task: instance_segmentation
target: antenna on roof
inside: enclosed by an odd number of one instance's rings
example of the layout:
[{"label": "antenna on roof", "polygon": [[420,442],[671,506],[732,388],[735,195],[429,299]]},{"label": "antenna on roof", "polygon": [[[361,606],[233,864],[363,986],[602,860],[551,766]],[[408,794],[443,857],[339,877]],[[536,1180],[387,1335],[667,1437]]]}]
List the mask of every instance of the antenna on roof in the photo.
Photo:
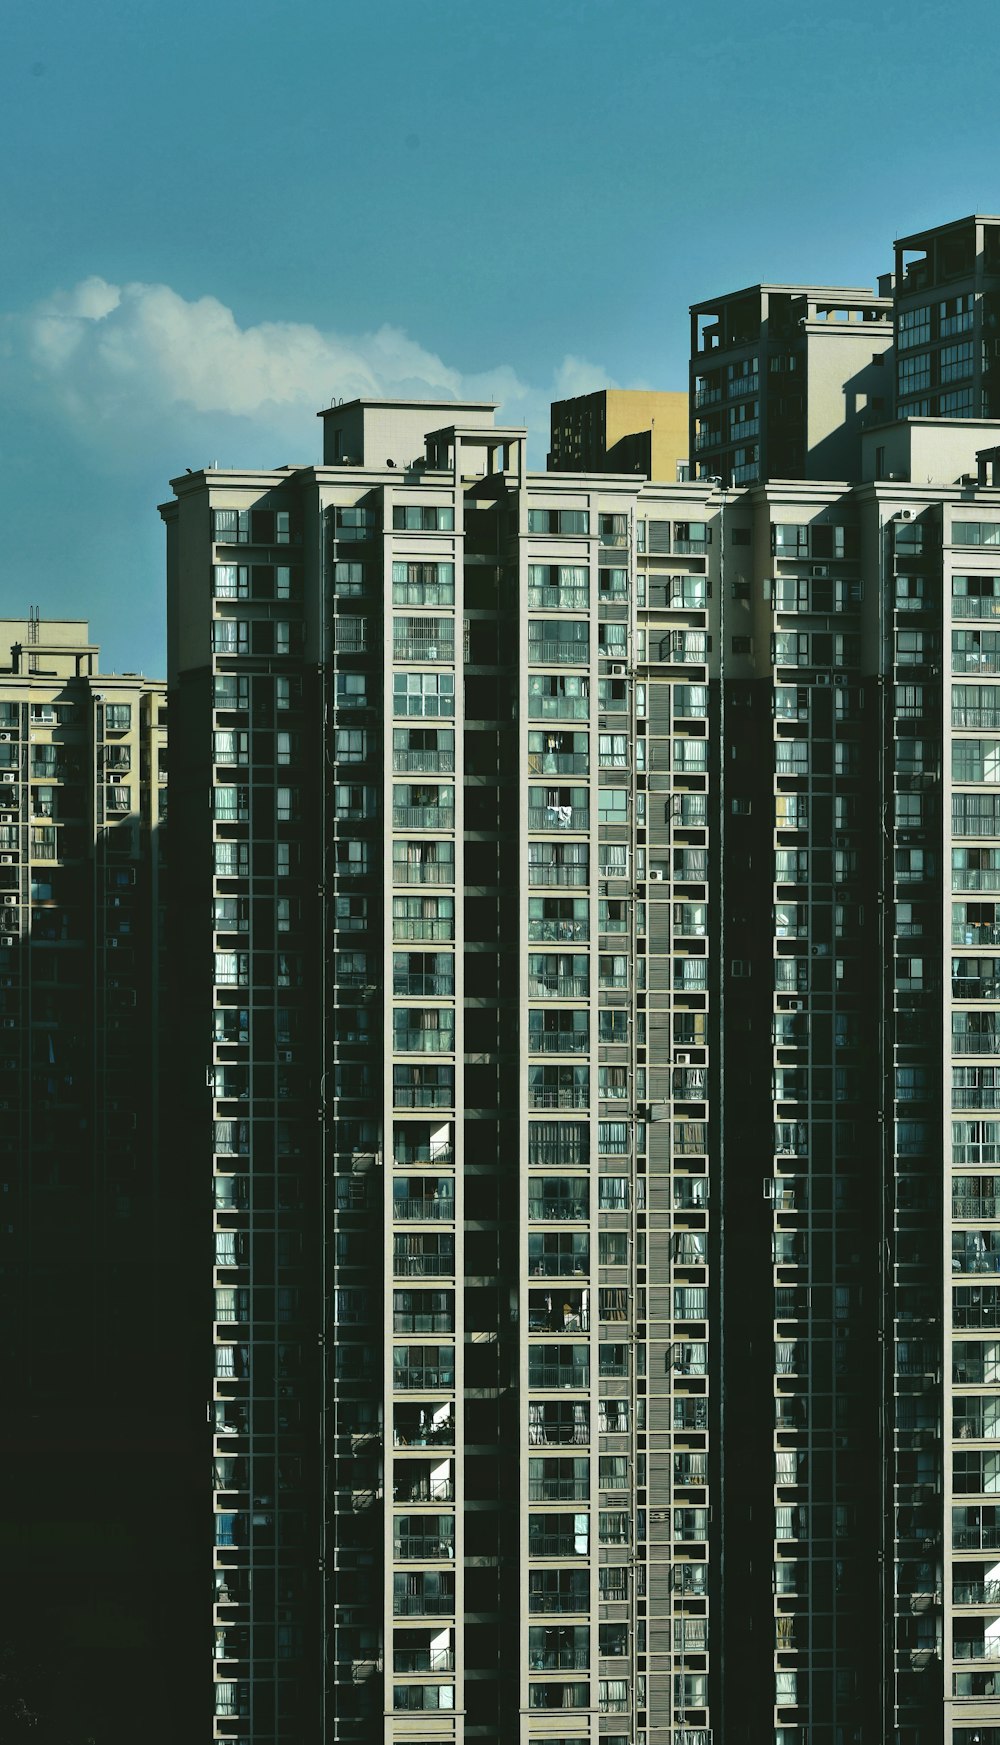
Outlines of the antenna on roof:
[{"label": "antenna on roof", "polygon": [[30,643],[38,643],[40,639],[40,607],[32,604],[29,608],[28,620],[29,634],[28,639]]}]

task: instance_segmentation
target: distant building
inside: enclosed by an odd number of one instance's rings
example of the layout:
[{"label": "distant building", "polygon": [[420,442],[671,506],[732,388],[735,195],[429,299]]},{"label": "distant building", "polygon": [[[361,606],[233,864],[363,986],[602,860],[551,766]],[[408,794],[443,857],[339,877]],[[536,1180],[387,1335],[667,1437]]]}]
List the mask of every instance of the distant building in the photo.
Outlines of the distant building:
[{"label": "distant building", "polygon": [[871,420],[892,416],[892,374],[884,366],[884,355],[892,343],[892,299],[864,289],[762,284],[691,306],[690,454],[693,477],[721,479],[723,486],[750,485],[775,479],[854,480],[859,476],[861,429]]},{"label": "distant building", "polygon": [[975,215],[898,240],[895,247],[896,406],[899,417],[986,419],[1000,418],[1000,218]]},{"label": "distant building", "polygon": [[160,1188],[158,1003],[161,972],[166,758],[165,684],[136,674],[103,674],[85,621],[0,620],[0,1310],[3,1410],[0,1434],[0,1642],[17,1676],[21,1622],[30,1618],[36,1652],[45,1644],[47,1699],[71,1713],[73,1728],[116,1743],[134,1736],[135,1707],[122,1699],[123,1646],[159,1687],[169,1682],[163,1611],[177,1605],[172,1582],[182,1538],[171,1499],[184,1493],[176,1454],[183,1437],[161,1339],[159,1244],[170,1221]]},{"label": "distant building", "polygon": [[551,404],[549,471],[637,473],[656,482],[673,483],[688,477],[685,469],[688,453],[688,399],[684,392],[604,389]]}]

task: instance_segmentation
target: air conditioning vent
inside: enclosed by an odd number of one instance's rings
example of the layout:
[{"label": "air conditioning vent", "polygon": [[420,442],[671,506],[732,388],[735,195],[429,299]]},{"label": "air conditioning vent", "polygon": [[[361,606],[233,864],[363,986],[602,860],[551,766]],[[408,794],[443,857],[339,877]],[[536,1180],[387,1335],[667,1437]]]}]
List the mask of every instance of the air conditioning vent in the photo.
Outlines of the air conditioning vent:
[{"label": "air conditioning vent", "polygon": [[625,677],[627,673],[627,667],[624,663],[618,662],[613,662],[610,667],[610,674],[614,677]]},{"label": "air conditioning vent", "polygon": [[691,1058],[690,1053],[677,1053],[674,1057],[675,1065],[690,1065]]}]

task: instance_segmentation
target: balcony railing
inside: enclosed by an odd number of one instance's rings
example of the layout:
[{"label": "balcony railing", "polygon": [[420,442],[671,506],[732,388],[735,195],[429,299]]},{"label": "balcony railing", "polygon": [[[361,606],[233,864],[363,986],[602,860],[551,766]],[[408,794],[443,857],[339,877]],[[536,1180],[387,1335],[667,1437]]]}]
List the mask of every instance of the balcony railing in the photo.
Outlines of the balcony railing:
[{"label": "balcony railing", "polygon": [[991,619],[1000,618],[1000,596],[992,595],[990,596],[962,596],[953,598],[951,604],[952,618],[957,619]]},{"label": "balcony railing", "polygon": [[558,665],[587,665],[590,657],[589,645],[586,641],[552,640],[547,639],[529,642],[528,658],[530,662]]},{"label": "balcony railing", "polygon": [[[952,997],[967,1000],[997,1000],[1000,987],[1000,973],[996,976],[966,977],[952,977]],[[997,965],[1000,972],[1000,959],[997,959]]]},{"label": "balcony railing", "polygon": [[576,1389],[589,1387],[590,1371],[588,1364],[568,1365],[534,1363],[529,1360],[529,1375],[528,1384],[530,1388],[559,1390],[572,1388]]},{"label": "balcony railing", "polygon": [[952,1600],[954,1605],[1000,1605],[1000,1581],[967,1581],[959,1579],[952,1582]]},{"label": "balcony railing", "polygon": [[532,775],[585,774],[589,773],[589,755],[585,753],[571,753],[533,752],[528,755],[528,771]]},{"label": "balcony railing", "polygon": [[537,998],[564,997],[575,998],[586,998],[589,993],[589,977],[585,976],[561,975],[549,977],[528,976],[528,997]]},{"label": "balcony railing", "polygon": [[530,1107],[534,1109],[582,1109],[588,1107],[589,1097],[586,1087],[563,1087],[553,1088],[532,1086],[530,1090]]},{"label": "balcony railing", "polygon": [[528,829],[540,831],[587,831],[589,827],[589,809],[580,807],[564,806],[548,806],[540,808],[529,808],[528,819]]},{"label": "balcony railing", "polygon": [[393,750],[393,770],[397,772],[453,773],[455,768],[455,756],[453,751],[407,750]]},{"label": "balcony railing", "polygon": [[397,942],[414,941],[454,942],[454,922],[453,918],[443,919],[417,919],[393,917],[393,940]]},{"label": "balcony railing", "polygon": [[455,644],[453,636],[447,637],[443,635],[433,638],[395,638],[393,644],[393,660],[400,661],[454,662],[455,657]]},{"label": "balcony railing", "polygon": [[393,1255],[392,1267],[393,1275],[397,1277],[420,1278],[452,1278],[455,1274],[455,1255],[430,1254],[402,1255]]},{"label": "balcony railing", "polygon": [[455,830],[455,814],[453,806],[427,805],[429,806],[393,806],[393,825],[394,829],[411,828],[434,830]]},{"label": "balcony railing", "polygon": [[437,1198],[427,1195],[421,1196],[394,1197],[392,1203],[393,1218],[400,1220],[437,1221],[450,1221],[455,1219],[455,1201],[453,1196]]},{"label": "balcony railing", "polygon": [[543,887],[559,887],[586,886],[589,882],[589,865],[585,863],[568,865],[531,862],[529,866],[529,884],[532,888]]},{"label": "balcony railing", "polygon": [[453,860],[441,861],[406,861],[395,859],[392,864],[393,870],[393,882],[398,885],[426,884],[433,885],[453,885],[455,881],[455,864]]},{"label": "balcony railing", "polygon": [[952,924],[952,944],[957,945],[982,944],[990,946],[1000,946],[1000,925],[985,923],[974,924],[958,921]]},{"label": "balcony railing", "polygon": [[453,973],[441,974],[406,973],[393,975],[393,994],[399,996],[447,997],[454,994],[454,977]]}]

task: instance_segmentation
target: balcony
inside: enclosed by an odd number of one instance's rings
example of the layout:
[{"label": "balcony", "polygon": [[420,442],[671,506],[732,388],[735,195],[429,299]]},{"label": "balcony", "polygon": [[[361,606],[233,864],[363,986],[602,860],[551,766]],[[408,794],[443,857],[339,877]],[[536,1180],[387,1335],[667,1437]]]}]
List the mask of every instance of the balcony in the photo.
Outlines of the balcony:
[{"label": "balcony", "polygon": [[417,1182],[405,1184],[395,1183],[392,1202],[392,1214],[394,1219],[400,1221],[453,1221],[455,1217],[454,1185],[449,1177],[439,1181],[428,1181],[426,1190],[416,1194],[398,1191],[401,1186],[413,1188]]},{"label": "balcony", "polygon": [[585,775],[589,773],[589,755],[585,753],[558,752],[528,752],[528,771],[530,775],[580,774]]},{"label": "balcony", "polygon": [[[529,884],[531,888],[587,886],[589,882],[589,857],[569,863],[555,860],[543,861],[533,858],[529,859]],[[554,854],[559,851],[554,846],[550,852]],[[541,845],[531,844],[529,848]]]},{"label": "balcony", "polygon": [[589,808],[584,806],[560,805],[548,805],[543,807],[529,807],[528,818],[528,829],[540,831],[572,831],[585,832],[589,830]]},{"label": "balcony", "polygon": [[577,1277],[587,1275],[590,1267],[590,1238],[584,1234],[574,1235],[537,1234],[528,1236],[528,1270],[531,1277]]},{"label": "balcony", "polygon": [[528,982],[528,994],[530,998],[586,998],[589,994],[589,975],[542,975],[529,973]]},{"label": "balcony", "polygon": [[394,856],[392,866],[393,883],[397,885],[455,885],[455,859],[411,858],[404,859]]},{"label": "balcony", "polygon": [[393,659],[397,661],[438,662],[455,662],[454,628],[450,621],[442,620],[442,630],[426,636],[395,636],[393,642]]},{"label": "balcony", "polygon": [[587,665],[590,657],[589,640],[558,640],[538,638],[532,638],[529,643],[528,658],[531,663],[563,666],[568,664]]},{"label": "balcony", "polygon": [[392,815],[393,829],[413,828],[438,831],[455,831],[455,815],[453,803],[449,805],[434,804],[422,805],[394,805]]},{"label": "balcony", "polygon": [[552,1391],[561,1391],[569,1389],[587,1389],[590,1383],[590,1367],[588,1361],[570,1364],[548,1363],[535,1360],[535,1349],[544,1351],[545,1347],[529,1348],[529,1388]]},{"label": "balcony", "polygon": [[589,1290],[564,1289],[557,1292],[529,1290],[528,1332],[586,1332],[590,1329]]},{"label": "balcony", "polygon": [[404,750],[393,750],[392,765],[394,772],[453,773],[455,768],[455,755],[453,750]]}]

